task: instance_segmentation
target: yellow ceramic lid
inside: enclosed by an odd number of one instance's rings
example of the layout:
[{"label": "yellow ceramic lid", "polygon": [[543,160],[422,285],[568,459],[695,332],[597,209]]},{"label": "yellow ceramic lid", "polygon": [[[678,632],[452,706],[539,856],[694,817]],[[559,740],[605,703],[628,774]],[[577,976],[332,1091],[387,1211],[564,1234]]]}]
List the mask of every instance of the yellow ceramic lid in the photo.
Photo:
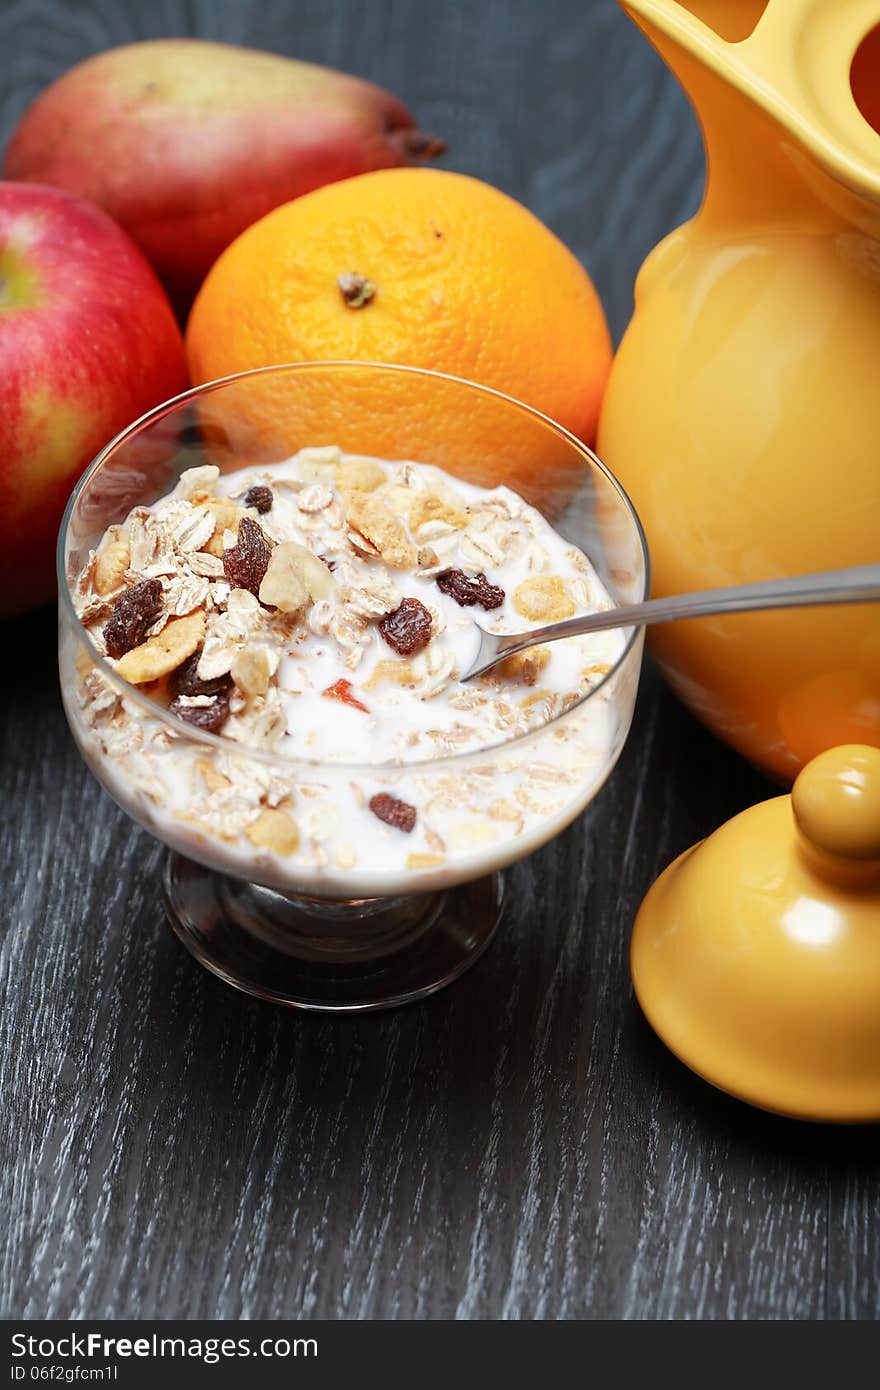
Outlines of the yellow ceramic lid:
[{"label": "yellow ceramic lid", "polygon": [[693,1070],[722,1089],[763,1108],[802,1118],[841,1122],[880,1121],[880,748],[847,744],[819,755],[802,770],[791,793],[745,810],[670,865],[649,891],[635,923],[631,953],[634,988],[647,1018],[662,1039]]}]

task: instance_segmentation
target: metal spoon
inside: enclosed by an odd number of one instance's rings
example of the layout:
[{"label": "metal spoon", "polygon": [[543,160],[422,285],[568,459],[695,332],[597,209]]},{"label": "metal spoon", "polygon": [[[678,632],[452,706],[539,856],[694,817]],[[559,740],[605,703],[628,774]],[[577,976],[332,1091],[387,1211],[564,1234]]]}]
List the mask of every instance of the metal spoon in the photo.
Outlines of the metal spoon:
[{"label": "metal spoon", "polygon": [[463,683],[485,673],[503,659],[535,645],[618,627],[641,626],[680,619],[768,609],[855,603],[880,599],[880,563],[671,596],[627,606],[620,606],[514,634],[494,634],[475,623],[480,639],[479,648],[472,663],[459,678]]}]

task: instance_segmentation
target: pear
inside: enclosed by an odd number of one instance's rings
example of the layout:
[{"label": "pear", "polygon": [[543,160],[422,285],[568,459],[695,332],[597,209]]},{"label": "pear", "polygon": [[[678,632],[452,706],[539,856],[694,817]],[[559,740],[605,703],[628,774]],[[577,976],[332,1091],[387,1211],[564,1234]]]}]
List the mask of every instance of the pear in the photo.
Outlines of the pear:
[{"label": "pear", "polygon": [[260,51],[205,41],[172,39],[144,42],[108,50],[71,69],[34,100],[15,131],[5,154],[4,177],[52,185],[93,200],[122,225],[152,263],[180,312],[185,311],[213,261],[244,229],[277,206],[328,183],[381,168],[422,161],[443,152],[443,142],[418,130],[408,109],[393,95],[366,81],[311,64]]}]

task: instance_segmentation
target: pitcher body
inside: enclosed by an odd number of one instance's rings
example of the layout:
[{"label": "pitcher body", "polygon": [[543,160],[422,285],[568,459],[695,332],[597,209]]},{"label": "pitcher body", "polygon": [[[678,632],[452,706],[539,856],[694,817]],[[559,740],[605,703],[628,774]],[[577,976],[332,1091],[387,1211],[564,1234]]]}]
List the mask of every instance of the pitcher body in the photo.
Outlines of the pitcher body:
[{"label": "pitcher body", "polygon": [[[637,279],[634,316],[615,361],[600,422],[599,452],[628,489],[646,527],[657,595],[880,560],[880,136],[858,105],[849,81],[853,56],[880,17],[880,0],[775,0],[718,5],[717,0],[627,0],[626,7],[683,82],[699,116],[707,150],[707,188],[701,211],[651,252]],[[880,611],[860,607],[756,614],[669,625],[654,632],[652,647],[669,681],[700,717],[759,766],[786,782],[820,750],[838,743],[880,743]],[[880,28],[875,79],[880,83]]]}]

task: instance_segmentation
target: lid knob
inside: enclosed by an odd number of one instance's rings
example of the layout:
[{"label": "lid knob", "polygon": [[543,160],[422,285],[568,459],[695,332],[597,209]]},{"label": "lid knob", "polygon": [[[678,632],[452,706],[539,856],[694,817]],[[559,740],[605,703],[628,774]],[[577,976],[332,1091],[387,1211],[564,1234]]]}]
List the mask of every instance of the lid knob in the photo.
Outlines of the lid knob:
[{"label": "lid knob", "polygon": [[792,808],[800,833],[812,847],[834,858],[861,861],[880,860],[880,748],[863,745],[840,745],[821,753],[802,769],[792,789]]}]

